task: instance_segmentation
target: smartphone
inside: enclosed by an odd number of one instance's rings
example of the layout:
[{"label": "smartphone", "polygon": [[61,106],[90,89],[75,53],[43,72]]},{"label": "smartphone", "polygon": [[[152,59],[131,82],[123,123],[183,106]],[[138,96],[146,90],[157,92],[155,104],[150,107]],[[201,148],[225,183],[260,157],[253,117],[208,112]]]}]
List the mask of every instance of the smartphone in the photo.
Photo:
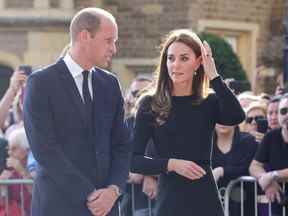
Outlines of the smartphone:
[{"label": "smartphone", "polygon": [[20,65],[19,68],[19,70],[23,71],[28,77],[32,72],[32,67],[29,65]]},{"label": "smartphone", "polygon": [[265,118],[261,119],[257,119],[256,121],[257,125],[257,132],[263,133],[265,134],[267,132],[268,128],[268,123],[267,119],[263,119]]}]

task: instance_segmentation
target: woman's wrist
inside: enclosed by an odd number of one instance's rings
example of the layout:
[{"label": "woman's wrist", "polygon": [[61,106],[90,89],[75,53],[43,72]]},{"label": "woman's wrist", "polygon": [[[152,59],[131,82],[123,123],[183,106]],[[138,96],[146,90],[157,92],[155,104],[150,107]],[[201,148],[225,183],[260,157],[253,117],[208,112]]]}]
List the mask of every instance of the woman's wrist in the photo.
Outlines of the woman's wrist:
[{"label": "woman's wrist", "polygon": [[216,73],[214,74],[210,76],[209,77],[210,82],[211,81],[220,76],[218,73]]},{"label": "woman's wrist", "polygon": [[169,159],[168,162],[167,167],[167,171],[170,172],[174,171],[174,165],[175,159]]}]

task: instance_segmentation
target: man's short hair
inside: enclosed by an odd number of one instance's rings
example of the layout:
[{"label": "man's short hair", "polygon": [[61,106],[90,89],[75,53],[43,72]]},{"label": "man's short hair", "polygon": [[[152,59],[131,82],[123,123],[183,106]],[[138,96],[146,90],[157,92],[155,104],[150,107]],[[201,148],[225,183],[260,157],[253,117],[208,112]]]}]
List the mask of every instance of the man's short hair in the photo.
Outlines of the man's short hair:
[{"label": "man's short hair", "polygon": [[72,43],[76,41],[77,36],[81,31],[86,30],[90,33],[93,37],[100,27],[101,19],[104,17],[109,19],[115,23],[115,19],[112,14],[107,11],[100,8],[86,8],[81,10],[73,17],[73,18],[70,24],[70,33],[71,41]]}]

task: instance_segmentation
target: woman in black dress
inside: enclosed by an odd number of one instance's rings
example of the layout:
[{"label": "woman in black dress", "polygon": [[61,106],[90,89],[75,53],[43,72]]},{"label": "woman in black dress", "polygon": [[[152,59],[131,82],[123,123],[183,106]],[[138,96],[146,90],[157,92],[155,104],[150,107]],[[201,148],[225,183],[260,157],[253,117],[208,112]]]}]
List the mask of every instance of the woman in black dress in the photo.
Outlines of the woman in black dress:
[{"label": "woman in black dress", "polygon": [[[157,73],[155,90],[149,95],[143,97],[140,101],[136,117],[134,140],[134,153],[132,165],[132,171],[148,175],[160,175],[156,211],[156,216],[223,216],[223,210],[218,195],[210,164],[210,160],[212,145],[212,136],[215,124],[233,125],[238,124],[244,119],[245,115],[237,100],[218,75],[210,47],[206,42],[202,43],[196,34],[188,30],[175,30],[169,34],[163,44]],[[157,154],[157,158],[149,158],[144,156],[147,141],[152,137]],[[208,87],[209,80],[216,94],[209,94]]]}]

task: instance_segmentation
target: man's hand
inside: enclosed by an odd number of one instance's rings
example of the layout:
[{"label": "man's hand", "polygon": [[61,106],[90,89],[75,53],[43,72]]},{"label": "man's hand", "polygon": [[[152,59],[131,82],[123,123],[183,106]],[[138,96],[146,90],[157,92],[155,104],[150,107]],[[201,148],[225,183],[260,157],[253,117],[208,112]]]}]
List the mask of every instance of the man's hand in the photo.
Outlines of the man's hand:
[{"label": "man's hand", "polygon": [[130,171],[129,175],[128,180],[127,182],[133,184],[141,184],[143,180],[143,176],[142,174],[132,173]]},{"label": "man's hand", "polygon": [[157,179],[155,177],[151,176],[145,176],[144,178],[143,185],[143,189],[142,189],[145,194],[150,198],[148,199],[155,199],[157,195],[158,190],[158,186]]},{"label": "man's hand", "polygon": [[265,191],[267,187],[271,184],[273,180],[273,176],[271,172],[267,172],[269,173],[266,173],[262,175],[261,176],[258,180],[258,182],[262,189],[263,190]]},{"label": "man's hand", "polygon": [[281,199],[280,196],[280,192],[281,188],[279,184],[277,182],[273,181],[270,185],[268,185],[265,191],[265,194],[269,201],[273,202],[277,200],[279,203]]},{"label": "man's hand", "polygon": [[87,205],[89,209],[94,216],[104,216],[108,215],[112,208],[114,204],[118,197],[118,196],[113,188],[108,188],[105,188],[94,191],[88,198],[88,200]]}]

